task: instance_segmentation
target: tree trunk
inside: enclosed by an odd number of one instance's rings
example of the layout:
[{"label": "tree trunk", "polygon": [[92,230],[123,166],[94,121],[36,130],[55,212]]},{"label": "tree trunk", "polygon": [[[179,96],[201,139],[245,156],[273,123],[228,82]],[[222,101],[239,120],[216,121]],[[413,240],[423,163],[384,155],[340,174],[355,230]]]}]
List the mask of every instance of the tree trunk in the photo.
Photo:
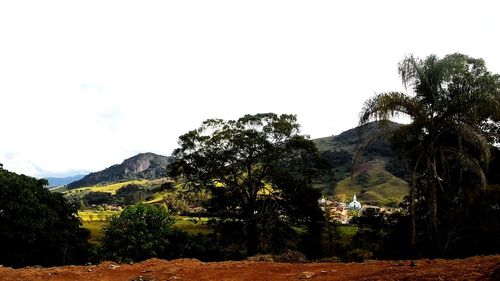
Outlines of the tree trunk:
[{"label": "tree trunk", "polygon": [[434,167],[432,163],[435,163],[435,161],[431,162],[431,158],[429,156],[427,159],[427,174],[428,172],[427,178],[429,190],[429,203],[430,211],[431,229],[432,227],[431,234],[431,238],[433,242],[434,242],[438,249],[440,249],[440,245],[438,228],[437,209],[437,188],[436,183],[437,179],[434,171]]},{"label": "tree trunk", "polygon": [[257,223],[254,219],[250,218],[246,223],[246,229],[247,255],[250,256],[256,255],[258,252],[259,239],[258,236]]},{"label": "tree trunk", "polygon": [[410,250],[412,255],[415,254],[416,238],[416,219],[415,204],[416,182],[415,178],[415,174],[412,175],[412,180],[410,198],[410,207],[411,227],[411,231]]},{"label": "tree trunk", "polygon": [[430,196],[430,210],[432,229],[433,238],[439,248],[440,245],[437,218],[437,190],[435,181],[431,181]]},{"label": "tree trunk", "polygon": [[411,255],[417,256],[416,255],[416,242],[417,238],[416,223],[416,199],[417,185],[416,180],[417,170],[423,153],[422,152],[415,163],[411,176],[412,176],[410,189],[410,206],[411,230],[410,251]]}]

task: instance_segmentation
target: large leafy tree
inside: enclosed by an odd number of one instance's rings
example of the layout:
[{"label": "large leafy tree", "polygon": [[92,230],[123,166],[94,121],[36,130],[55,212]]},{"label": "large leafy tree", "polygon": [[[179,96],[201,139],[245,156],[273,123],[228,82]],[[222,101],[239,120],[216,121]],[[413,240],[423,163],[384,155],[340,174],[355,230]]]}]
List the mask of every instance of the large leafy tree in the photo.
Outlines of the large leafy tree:
[{"label": "large leafy tree", "polygon": [[[500,76],[492,74],[488,71],[483,60],[472,58],[462,54],[451,54],[441,59],[433,55],[422,60],[409,55],[399,64],[399,73],[408,93],[390,92],[378,94],[365,102],[360,117],[360,123],[363,124],[373,119],[386,120],[399,115],[404,115],[411,118],[411,124],[403,127],[395,134],[400,153],[408,160],[412,176],[411,186],[410,211],[412,218],[412,247],[416,241],[415,202],[423,201],[428,202],[427,208],[431,224],[432,240],[440,247],[440,240],[438,228],[438,197],[440,193],[446,197],[456,185],[460,190],[466,186],[462,180],[464,171],[474,174],[481,187],[486,185],[485,171],[490,157],[490,144],[498,139],[498,130],[500,126]],[[451,201],[460,199],[460,197],[447,198]],[[460,180],[452,181],[452,175]],[[453,193],[459,197],[460,192]]]},{"label": "large leafy tree", "polygon": [[307,137],[300,134],[299,125],[294,115],[278,115],[270,113],[266,114],[247,115],[237,120],[226,121],[218,119],[207,120],[197,129],[180,136],[179,141],[180,148],[174,150],[175,162],[170,165],[171,175],[175,177],[182,176],[191,186],[211,191],[213,197],[212,208],[221,217],[228,217],[243,221],[246,234],[247,254],[252,255],[259,251],[259,226],[271,225],[278,220],[294,217],[306,224],[312,229],[318,229],[318,222],[322,217],[317,204],[320,193],[312,188],[313,179],[326,169],[326,162],[322,161],[314,144]]},{"label": "large leafy tree", "polygon": [[40,265],[44,266],[83,263],[87,257],[89,246],[87,239],[89,235],[87,230],[80,228],[81,223],[76,214],[76,207],[70,205],[62,195],[57,193],[51,193],[46,187],[47,181],[16,174],[3,169],[0,165],[0,264],[13,266]]}]

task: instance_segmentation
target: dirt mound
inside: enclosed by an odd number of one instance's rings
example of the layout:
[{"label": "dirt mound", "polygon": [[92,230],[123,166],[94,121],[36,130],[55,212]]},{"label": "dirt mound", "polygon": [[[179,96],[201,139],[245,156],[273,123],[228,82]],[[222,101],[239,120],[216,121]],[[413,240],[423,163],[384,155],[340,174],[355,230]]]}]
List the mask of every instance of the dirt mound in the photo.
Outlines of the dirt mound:
[{"label": "dirt mound", "polygon": [[478,256],[465,259],[445,260],[441,259],[431,260],[403,261],[369,261],[362,263],[287,263],[240,261],[205,263],[195,259],[182,259],[169,261],[157,259],[151,259],[137,264],[119,264],[111,262],[104,262],[98,265],[82,266],[71,266],[47,268],[31,268],[13,269],[5,267],[0,267],[0,280],[69,280],[73,281],[84,280],[119,280],[136,281],[193,280],[247,280],[251,281],[268,280],[409,280],[497,280],[500,272],[500,255],[494,256]]}]

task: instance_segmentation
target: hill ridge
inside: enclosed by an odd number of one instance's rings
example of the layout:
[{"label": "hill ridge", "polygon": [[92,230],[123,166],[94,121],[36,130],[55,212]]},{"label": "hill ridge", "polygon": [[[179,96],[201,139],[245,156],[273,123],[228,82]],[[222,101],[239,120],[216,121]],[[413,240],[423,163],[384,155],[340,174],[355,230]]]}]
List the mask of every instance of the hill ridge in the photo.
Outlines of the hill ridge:
[{"label": "hill ridge", "polygon": [[103,170],[91,173],[79,180],[68,184],[68,188],[71,189],[87,186],[92,186],[139,179],[148,179],[150,180],[165,177],[167,174],[167,165],[172,162],[173,157],[160,155],[150,152],[144,152],[126,159],[120,164],[113,165]]}]

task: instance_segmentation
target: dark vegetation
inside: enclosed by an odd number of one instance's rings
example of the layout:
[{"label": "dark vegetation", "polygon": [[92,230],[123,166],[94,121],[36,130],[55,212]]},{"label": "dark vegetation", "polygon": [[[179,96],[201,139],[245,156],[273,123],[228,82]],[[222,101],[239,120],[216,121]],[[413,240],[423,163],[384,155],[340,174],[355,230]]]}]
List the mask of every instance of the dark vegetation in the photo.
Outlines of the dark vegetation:
[{"label": "dark vegetation", "polygon": [[[411,191],[408,202],[410,224],[408,252],[414,255],[437,256],[452,256],[465,254],[471,226],[475,225],[474,218],[486,225],[477,231],[475,237],[484,237],[483,241],[471,240],[483,246],[475,245],[477,250],[493,246],[494,251],[498,251],[498,243],[489,239],[500,234],[498,224],[498,202],[487,200],[489,196],[497,199],[498,187],[494,185],[495,176],[488,179],[486,170],[499,170],[491,160],[491,153],[497,151],[492,145],[497,142],[500,117],[500,76],[488,72],[483,61],[460,54],[452,54],[441,59],[431,55],[423,60],[409,56],[400,63],[399,70],[403,82],[413,93],[412,95],[396,92],[381,93],[366,102],[361,114],[360,123],[365,123],[375,118],[382,120],[382,130],[388,118],[402,113],[412,119],[412,123],[398,129],[391,138],[391,143],[398,156],[404,160],[411,173]],[[495,216],[480,219],[476,217],[478,213],[489,214]]]},{"label": "dark vegetation", "polygon": [[90,247],[87,242],[88,236],[88,231],[79,227],[81,223],[75,215],[76,209],[67,203],[62,194],[52,193],[43,186],[47,185],[47,180],[40,180],[6,171],[0,168],[0,264],[18,267],[28,265],[41,265],[46,266],[82,263],[88,259]]},{"label": "dark vegetation", "polygon": [[[148,192],[145,188],[139,185],[135,184],[128,184],[118,189],[115,195],[107,192],[99,192],[97,191],[85,193],[81,199],[81,204],[80,202],[81,209],[85,209],[92,208],[93,205],[132,205],[144,201]],[[76,198],[80,198],[81,196],[75,195]]]},{"label": "dark vegetation", "polygon": [[[295,115],[258,114],[244,116],[237,120],[207,120],[199,128],[180,136],[179,145],[172,158],[158,158],[153,154],[144,154],[89,176],[71,187],[112,181],[169,176],[173,179],[153,186],[125,185],[112,194],[103,192],[69,193],[66,197],[43,188],[47,182],[5,171],[0,164],[0,264],[16,266],[33,265],[54,265],[111,259],[123,262],[144,260],[151,257],[168,258],[192,257],[207,261],[240,259],[259,254],[271,254],[289,261],[304,254],[309,259],[340,259],[346,261],[362,261],[366,259],[396,259],[426,257],[463,257],[471,255],[500,253],[500,150],[496,146],[500,138],[500,77],[487,71],[483,61],[455,53],[440,59],[434,56],[421,60],[409,56],[400,63],[399,72],[411,95],[395,92],[381,93],[366,102],[361,115],[361,127],[336,136],[312,141],[301,134]],[[317,201],[324,195],[338,196],[339,189],[349,193],[358,189],[361,197],[389,182],[402,182],[394,176],[405,179],[409,184],[404,200],[386,202],[385,206],[399,207],[400,211],[383,213],[374,208],[364,209],[347,229],[327,220]],[[76,215],[77,208],[91,208],[104,205],[122,205],[124,210],[104,227],[101,244],[92,246],[87,243],[88,233],[82,229]],[[210,232],[193,234],[174,227],[174,214],[189,214],[195,220],[206,219]],[[399,113],[410,117],[412,122],[406,126],[387,121]],[[384,191],[393,187],[384,185]]]}]

